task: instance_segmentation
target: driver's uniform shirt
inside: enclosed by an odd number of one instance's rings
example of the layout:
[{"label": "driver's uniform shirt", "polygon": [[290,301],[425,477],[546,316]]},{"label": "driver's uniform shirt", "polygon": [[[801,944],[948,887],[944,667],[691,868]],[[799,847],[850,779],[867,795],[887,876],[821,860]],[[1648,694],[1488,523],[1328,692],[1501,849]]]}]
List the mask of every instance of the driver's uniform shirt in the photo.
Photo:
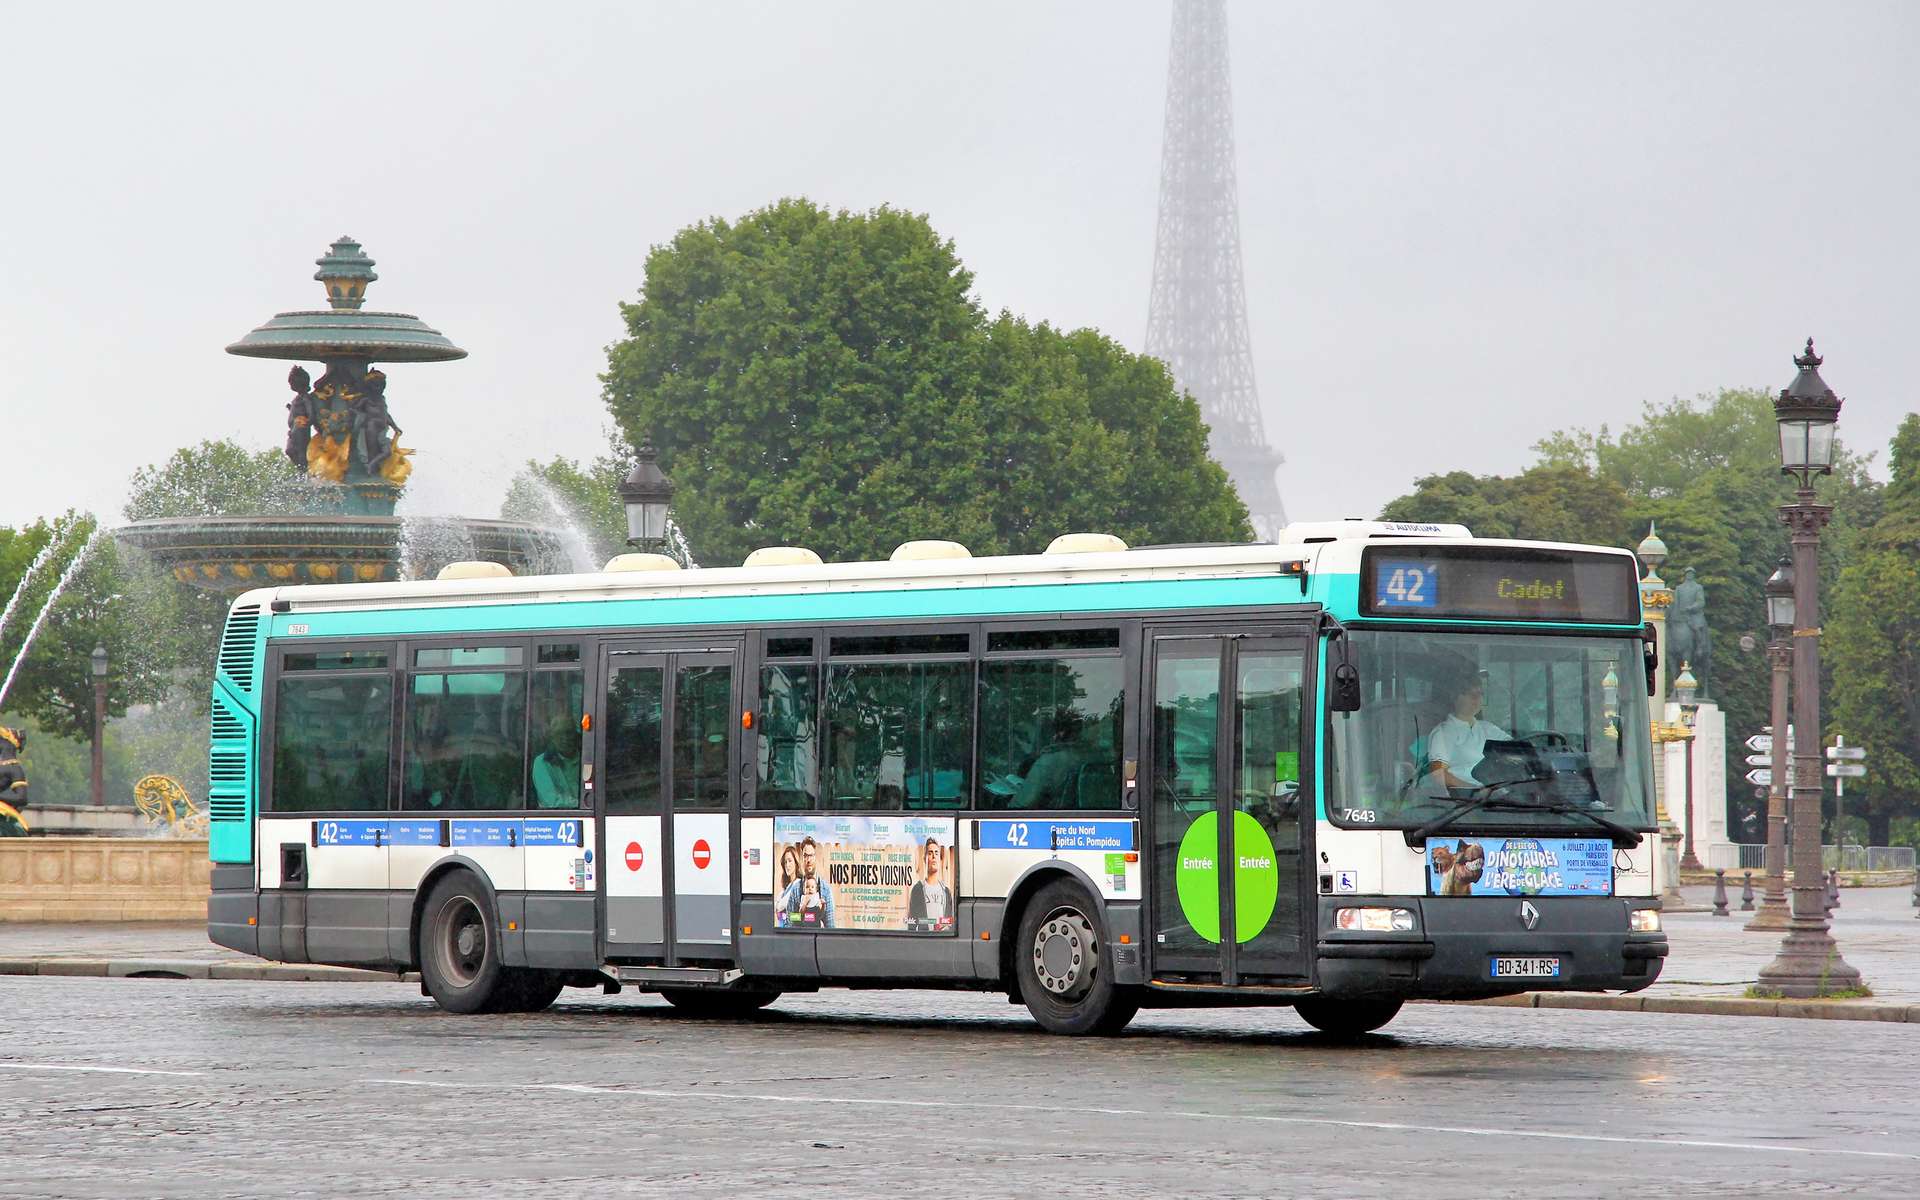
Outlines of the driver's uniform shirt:
[{"label": "driver's uniform shirt", "polygon": [[1428,736],[1426,755],[1430,770],[1433,763],[1444,762],[1450,774],[1463,779],[1473,779],[1472,772],[1484,756],[1484,746],[1490,740],[1507,740],[1510,734],[1492,723],[1477,719],[1469,723],[1450,713]]}]

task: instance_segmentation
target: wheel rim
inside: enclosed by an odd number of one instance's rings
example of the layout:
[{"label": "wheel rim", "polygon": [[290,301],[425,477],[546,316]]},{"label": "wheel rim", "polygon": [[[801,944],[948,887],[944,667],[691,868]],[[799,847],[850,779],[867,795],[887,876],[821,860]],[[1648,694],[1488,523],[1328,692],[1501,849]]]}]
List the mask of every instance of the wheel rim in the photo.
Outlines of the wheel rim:
[{"label": "wheel rim", "polygon": [[1064,908],[1055,911],[1042,921],[1035,934],[1032,955],[1035,973],[1043,989],[1055,999],[1072,1001],[1085,994],[1091,987],[1098,958],[1097,936],[1089,919],[1075,908]]},{"label": "wheel rim", "polygon": [[443,935],[439,939],[440,958],[445,972],[456,986],[469,986],[477,979],[485,962],[487,943],[485,923],[477,906],[466,896],[454,896],[441,909],[439,925]]}]

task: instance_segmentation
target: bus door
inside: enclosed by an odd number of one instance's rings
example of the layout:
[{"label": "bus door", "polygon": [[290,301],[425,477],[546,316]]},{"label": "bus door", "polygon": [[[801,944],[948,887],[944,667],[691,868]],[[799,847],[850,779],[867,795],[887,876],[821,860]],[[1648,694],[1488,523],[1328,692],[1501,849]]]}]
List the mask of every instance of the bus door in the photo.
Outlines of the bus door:
[{"label": "bus door", "polygon": [[1289,633],[1190,633],[1163,631],[1151,639],[1152,718],[1148,751],[1152,865],[1152,968],[1157,978],[1170,974],[1229,984],[1304,981],[1308,968],[1303,920],[1313,804],[1305,766],[1310,705],[1306,688],[1309,638]]},{"label": "bus door", "polygon": [[598,720],[598,810],[601,814],[605,945],[608,959],[649,959],[672,965],[687,960],[732,959],[732,899],[736,891],[730,822],[738,808],[738,646],[614,646],[605,650],[601,678],[605,681]]}]

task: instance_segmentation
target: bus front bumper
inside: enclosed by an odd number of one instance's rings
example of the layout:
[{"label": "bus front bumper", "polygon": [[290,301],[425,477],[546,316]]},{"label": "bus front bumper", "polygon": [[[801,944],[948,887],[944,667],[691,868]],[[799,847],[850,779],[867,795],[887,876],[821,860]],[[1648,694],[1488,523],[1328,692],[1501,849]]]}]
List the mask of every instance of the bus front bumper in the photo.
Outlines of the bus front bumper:
[{"label": "bus front bumper", "polygon": [[[1669,947],[1664,932],[1630,933],[1628,911],[1658,907],[1655,899],[1640,897],[1402,897],[1321,896],[1315,975],[1320,990],[1331,996],[1470,999],[1539,991],[1638,991],[1657,980]],[[1371,932],[1338,928],[1337,910],[1344,908],[1406,909],[1414,912],[1414,930]],[[1519,968],[1539,973],[1520,976],[1495,975],[1496,970]]]}]

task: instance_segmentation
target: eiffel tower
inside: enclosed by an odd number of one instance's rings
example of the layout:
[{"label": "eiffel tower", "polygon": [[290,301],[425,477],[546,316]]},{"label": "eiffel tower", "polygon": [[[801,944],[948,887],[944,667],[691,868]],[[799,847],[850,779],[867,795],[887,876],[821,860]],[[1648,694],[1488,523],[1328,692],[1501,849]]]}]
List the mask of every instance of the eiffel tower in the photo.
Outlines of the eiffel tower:
[{"label": "eiffel tower", "polygon": [[1209,426],[1211,455],[1225,468],[1247,506],[1258,537],[1271,541],[1286,522],[1274,472],[1284,459],[1266,440],[1250,351],[1237,207],[1237,186],[1225,0],[1174,0],[1152,289],[1145,350],[1166,362],[1179,386],[1194,395]]}]

